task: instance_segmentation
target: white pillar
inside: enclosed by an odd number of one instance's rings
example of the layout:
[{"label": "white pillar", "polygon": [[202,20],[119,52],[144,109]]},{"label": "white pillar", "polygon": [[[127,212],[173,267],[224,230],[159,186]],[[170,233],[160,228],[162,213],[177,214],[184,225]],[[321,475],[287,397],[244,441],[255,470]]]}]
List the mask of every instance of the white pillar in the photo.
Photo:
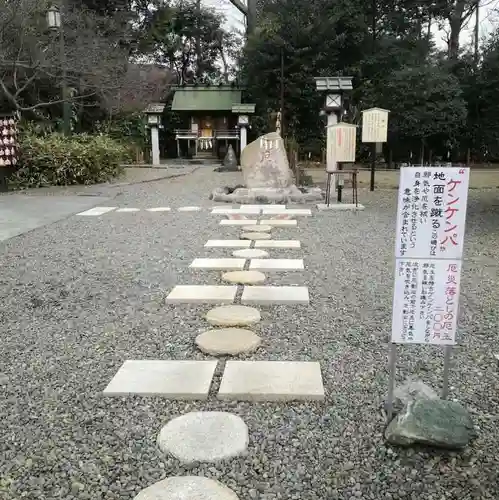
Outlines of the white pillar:
[{"label": "white pillar", "polygon": [[247,130],[246,126],[242,125],[240,129],[240,150],[241,154],[243,150],[246,146],[247,144]]},{"label": "white pillar", "polygon": [[152,164],[156,166],[160,165],[160,160],[159,137],[159,128],[156,126],[151,126],[151,135],[152,157]]}]

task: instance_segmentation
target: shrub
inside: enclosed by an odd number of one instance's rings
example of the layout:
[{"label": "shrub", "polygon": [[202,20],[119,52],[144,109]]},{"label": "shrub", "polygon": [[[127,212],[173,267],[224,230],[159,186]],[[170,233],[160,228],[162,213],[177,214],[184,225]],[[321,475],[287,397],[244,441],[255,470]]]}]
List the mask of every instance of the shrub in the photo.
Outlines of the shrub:
[{"label": "shrub", "polygon": [[132,154],[129,147],[120,143],[105,135],[92,136],[84,134],[67,137],[54,133],[41,137],[31,134],[21,136],[19,152],[19,168],[11,178],[10,183],[19,187],[37,187],[55,185],[93,184],[107,181],[121,174],[122,170],[121,164],[132,162]]}]

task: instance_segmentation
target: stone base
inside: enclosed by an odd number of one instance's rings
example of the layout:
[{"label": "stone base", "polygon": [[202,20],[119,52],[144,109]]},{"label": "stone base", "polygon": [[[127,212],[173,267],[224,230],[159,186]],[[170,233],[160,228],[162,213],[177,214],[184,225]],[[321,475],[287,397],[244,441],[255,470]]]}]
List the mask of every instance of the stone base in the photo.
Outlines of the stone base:
[{"label": "stone base", "polygon": [[294,185],[287,188],[241,188],[235,189],[232,193],[230,188],[218,188],[214,190],[210,197],[213,201],[242,204],[273,204],[302,203],[322,201],[324,197],[321,188],[304,188],[300,189]]}]

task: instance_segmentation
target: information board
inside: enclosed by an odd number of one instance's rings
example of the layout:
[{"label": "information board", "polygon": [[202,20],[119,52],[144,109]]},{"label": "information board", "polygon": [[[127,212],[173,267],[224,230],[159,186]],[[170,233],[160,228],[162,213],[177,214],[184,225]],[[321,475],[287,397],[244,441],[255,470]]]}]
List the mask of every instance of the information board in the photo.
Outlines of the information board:
[{"label": "information board", "polygon": [[456,341],[457,318],[469,179],[469,169],[456,167],[405,167],[400,170],[400,175],[395,254],[396,262],[392,325],[392,343],[416,343],[446,345],[454,345]]},{"label": "information board", "polygon": [[451,345],[455,344],[460,284],[461,261],[416,259],[412,260],[397,259],[395,274],[395,283],[392,328],[392,343],[416,343],[446,345]]},{"label": "information board", "polygon": [[327,162],[328,170],[332,168],[334,170],[338,162],[355,162],[356,152],[356,131],[357,127],[355,125],[344,123],[341,123],[327,127],[328,138],[327,143],[328,147],[327,156]]},{"label": "information board", "polygon": [[389,111],[379,108],[372,108],[362,112],[362,143],[382,143],[387,142],[388,124],[388,115]]},{"label": "information board", "polygon": [[467,203],[469,176],[469,169],[453,167],[405,167],[400,169],[400,174],[395,257],[400,258],[439,258],[462,259]]}]

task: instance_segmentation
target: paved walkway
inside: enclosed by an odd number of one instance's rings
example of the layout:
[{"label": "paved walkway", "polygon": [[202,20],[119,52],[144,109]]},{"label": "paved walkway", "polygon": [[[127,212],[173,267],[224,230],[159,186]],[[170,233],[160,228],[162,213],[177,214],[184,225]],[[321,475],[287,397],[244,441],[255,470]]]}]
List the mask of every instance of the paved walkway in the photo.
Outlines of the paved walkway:
[{"label": "paved walkway", "polygon": [[[395,191],[360,193],[364,212],[292,212],[294,205],[269,214],[269,207],[214,207],[208,196],[214,187],[240,183],[239,176],[200,169],[190,176],[121,188],[121,195],[94,207],[114,207],[101,215],[75,215],[0,243],[0,361],[1,416],[3,437],[0,441],[0,499],[142,500],[156,494],[207,491],[214,498],[278,500],[456,498],[495,498],[497,467],[497,373],[490,359],[497,346],[497,267],[473,260],[496,252],[499,214],[494,200],[474,191],[470,196],[467,266],[464,271],[460,349],[456,349],[451,376],[451,397],[464,402],[480,427],[480,437],[468,451],[449,457],[418,450],[393,449],[384,445],[382,434],[384,420],[379,408],[386,391],[386,360],[392,297]],[[437,350],[420,346],[401,350],[399,379],[413,375],[439,389],[443,359]],[[221,288],[228,304],[256,309],[243,326],[221,325],[213,294]],[[247,344],[235,356],[207,354],[206,339],[218,341],[217,348],[227,348],[225,328],[234,328]],[[226,269],[252,269],[265,274],[265,282],[256,286],[227,282]],[[260,231],[271,239],[240,239],[250,226],[270,226]],[[289,301],[290,293],[299,290],[299,300]],[[200,210],[178,210],[198,206]]]}]

